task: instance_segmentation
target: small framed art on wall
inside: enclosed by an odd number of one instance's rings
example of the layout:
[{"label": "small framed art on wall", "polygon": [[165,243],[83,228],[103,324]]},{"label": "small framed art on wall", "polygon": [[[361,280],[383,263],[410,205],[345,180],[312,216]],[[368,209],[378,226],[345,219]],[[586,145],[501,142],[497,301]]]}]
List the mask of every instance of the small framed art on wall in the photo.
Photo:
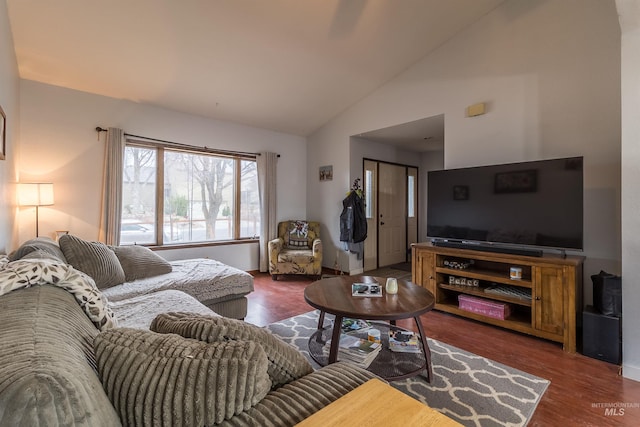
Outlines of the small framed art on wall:
[{"label": "small framed art on wall", "polygon": [[319,180],[322,181],[329,181],[333,179],[333,169],[332,165],[328,165],[330,166],[321,166],[319,169]]}]

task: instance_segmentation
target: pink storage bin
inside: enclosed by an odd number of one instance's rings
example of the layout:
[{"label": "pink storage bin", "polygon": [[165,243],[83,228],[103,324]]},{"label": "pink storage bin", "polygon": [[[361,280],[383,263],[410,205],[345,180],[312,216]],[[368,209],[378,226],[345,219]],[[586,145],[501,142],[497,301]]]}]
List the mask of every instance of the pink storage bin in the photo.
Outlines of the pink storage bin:
[{"label": "pink storage bin", "polygon": [[462,294],[458,294],[459,308],[463,310],[479,314],[486,316],[503,320],[509,317],[511,313],[511,306],[508,304],[474,297]]}]

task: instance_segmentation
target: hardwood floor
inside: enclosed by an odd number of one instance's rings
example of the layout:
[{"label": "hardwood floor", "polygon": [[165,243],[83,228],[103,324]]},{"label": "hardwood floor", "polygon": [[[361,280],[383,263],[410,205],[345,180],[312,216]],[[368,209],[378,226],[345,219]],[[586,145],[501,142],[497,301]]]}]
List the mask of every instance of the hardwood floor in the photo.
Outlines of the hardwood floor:
[{"label": "hardwood floor", "polygon": [[[528,336],[444,313],[434,311],[421,316],[427,336],[551,381],[550,385],[538,406],[529,426],[638,426],[640,418],[640,382],[625,379],[619,374],[619,366],[577,354],[568,354],[563,351],[560,344]],[[249,306],[246,321],[260,326],[310,311],[312,307],[306,304],[303,296],[304,288],[314,280],[300,276],[283,276],[277,281],[272,281],[269,275],[264,273],[252,273],[254,277],[255,291],[248,296]],[[414,328],[410,321],[398,322],[401,327]],[[605,412],[605,405],[618,405]]]}]

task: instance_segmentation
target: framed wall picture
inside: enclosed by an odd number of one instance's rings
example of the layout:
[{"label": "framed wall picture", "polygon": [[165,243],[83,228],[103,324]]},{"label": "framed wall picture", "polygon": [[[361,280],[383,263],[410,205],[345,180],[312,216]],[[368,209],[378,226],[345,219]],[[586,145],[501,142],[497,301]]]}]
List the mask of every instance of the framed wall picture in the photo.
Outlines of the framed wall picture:
[{"label": "framed wall picture", "polygon": [[333,169],[332,165],[328,165],[330,166],[321,166],[319,169],[319,180],[322,181],[329,181],[333,179]]},{"label": "framed wall picture", "polygon": [[0,105],[0,160],[4,160],[6,157],[6,117],[4,111]]}]

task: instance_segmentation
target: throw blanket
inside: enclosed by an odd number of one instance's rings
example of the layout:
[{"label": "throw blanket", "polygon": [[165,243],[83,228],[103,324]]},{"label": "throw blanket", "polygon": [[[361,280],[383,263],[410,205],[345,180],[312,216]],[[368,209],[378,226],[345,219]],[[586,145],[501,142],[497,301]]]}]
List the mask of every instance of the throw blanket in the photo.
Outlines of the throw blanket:
[{"label": "throw blanket", "polygon": [[98,329],[103,330],[116,326],[116,320],[107,300],[97,288],[93,279],[80,271],[76,270],[71,266],[54,260],[44,259],[23,259],[11,262],[3,255],[0,259],[0,295],[6,294],[11,291],[38,285],[53,285],[64,289],[72,294],[91,321],[95,324]]}]

